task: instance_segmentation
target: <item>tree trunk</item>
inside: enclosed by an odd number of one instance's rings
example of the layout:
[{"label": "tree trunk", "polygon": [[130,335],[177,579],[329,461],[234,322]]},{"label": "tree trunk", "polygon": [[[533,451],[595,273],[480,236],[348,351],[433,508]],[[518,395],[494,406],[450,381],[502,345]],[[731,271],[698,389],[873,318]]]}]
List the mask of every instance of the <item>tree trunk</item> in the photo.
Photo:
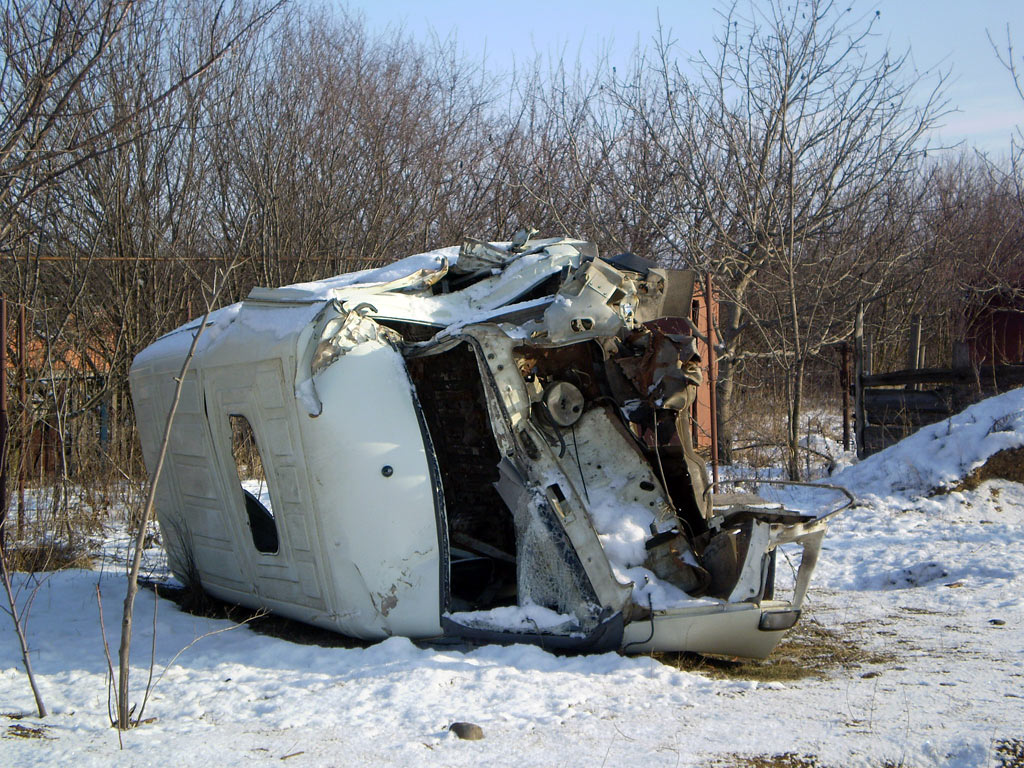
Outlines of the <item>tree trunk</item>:
[{"label": "tree trunk", "polygon": [[727,358],[718,360],[718,378],[716,382],[717,406],[717,430],[719,446],[719,459],[724,464],[732,464],[734,458],[732,453],[733,439],[733,415],[736,366]]},{"label": "tree trunk", "polygon": [[[733,426],[735,382],[738,367],[734,361],[735,344],[739,331],[742,310],[737,302],[729,301],[719,301],[719,332],[721,336],[719,340],[726,352],[718,358],[716,389],[717,401],[717,428],[720,462],[732,465],[734,456],[732,452],[734,432]],[[742,283],[738,290],[744,291]]]},{"label": "tree trunk", "polygon": [[802,480],[799,459],[800,417],[802,410],[802,401],[805,361],[801,359],[795,362],[791,375],[790,387],[791,387],[788,419],[787,442],[787,470],[789,479],[797,481]]},{"label": "tree trunk", "polygon": [[47,715],[47,711],[40,693],[31,664],[30,654],[22,620],[25,612],[19,614],[14,596],[6,561],[6,553],[0,549],[0,574],[2,578],[5,592],[7,597],[16,634],[18,638],[24,667],[36,704],[39,717],[44,719]]}]

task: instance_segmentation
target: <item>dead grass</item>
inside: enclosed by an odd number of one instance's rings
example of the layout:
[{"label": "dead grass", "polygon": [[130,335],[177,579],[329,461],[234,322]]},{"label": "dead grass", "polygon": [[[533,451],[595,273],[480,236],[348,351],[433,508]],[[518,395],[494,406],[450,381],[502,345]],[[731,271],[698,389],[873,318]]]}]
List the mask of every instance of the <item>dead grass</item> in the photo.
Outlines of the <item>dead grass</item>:
[{"label": "dead grass", "polygon": [[[944,612],[929,609],[917,606],[900,606],[900,610],[904,611],[904,612],[916,615],[942,615]],[[958,583],[954,582],[945,586],[950,587]],[[899,619],[899,616],[892,616],[891,618]]]},{"label": "dead grass", "polygon": [[[712,677],[764,681],[790,681],[824,676],[832,669],[841,668],[845,669],[892,662],[896,657],[865,651],[848,637],[805,617],[790,631],[767,660],[741,660],[690,653],[661,653],[653,655],[658,661],[681,670],[697,672]],[[349,648],[370,646],[372,642],[357,639],[280,616],[227,603],[212,597],[200,589],[157,584],[143,580],[139,583],[146,588],[156,589],[159,595],[174,602],[182,611],[204,617],[247,623],[249,630],[298,644]]]},{"label": "dead grass", "polygon": [[249,630],[298,644],[324,647],[365,648],[373,642],[360,640],[326,629],[306,624],[277,615],[224,602],[211,596],[199,588],[172,586],[140,579],[140,586],[155,590],[158,595],[175,603],[183,612],[207,618],[224,619],[238,623],[245,622]]},{"label": "dead grass", "polygon": [[799,680],[811,677],[824,677],[830,670],[856,668],[871,664],[882,664],[894,661],[895,656],[868,651],[862,648],[848,636],[837,632],[805,616],[785,637],[767,660],[734,659],[690,653],[655,653],[655,658],[665,664],[681,670],[696,672],[714,678],[753,680],[762,682]]}]

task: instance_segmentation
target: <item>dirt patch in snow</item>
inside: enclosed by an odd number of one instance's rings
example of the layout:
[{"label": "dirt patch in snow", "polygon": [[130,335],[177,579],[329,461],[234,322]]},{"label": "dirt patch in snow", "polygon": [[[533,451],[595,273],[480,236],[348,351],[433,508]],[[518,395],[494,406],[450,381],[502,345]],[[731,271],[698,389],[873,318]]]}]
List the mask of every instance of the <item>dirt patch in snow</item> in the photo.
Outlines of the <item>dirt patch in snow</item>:
[{"label": "dirt patch in snow", "polygon": [[[745,755],[735,754],[716,758],[711,762],[704,764],[710,768],[775,768],[835,768],[832,764],[821,763],[814,755],[806,754],[802,755],[789,752],[771,755]],[[914,768],[902,762],[885,761],[878,764],[879,768]]]},{"label": "dirt patch in snow", "polygon": [[1000,739],[995,742],[995,751],[998,759],[997,768],[1024,768],[1024,739]]},{"label": "dirt patch in snow", "polygon": [[[821,763],[815,755],[786,752],[772,755],[749,755],[735,754],[718,756],[703,764],[708,768],[784,768],[834,768],[833,764]],[[996,739],[992,745],[992,756],[994,768],[1024,768],[1024,739]],[[913,768],[902,761],[898,762],[887,760],[878,764],[879,768]]]},{"label": "dirt patch in snow", "polygon": [[728,765],[732,768],[824,768],[813,755],[802,755],[789,752],[771,755],[743,755],[735,754],[715,759],[707,765],[711,768],[723,768]]},{"label": "dirt patch in snow", "polygon": [[33,726],[18,724],[14,724],[8,726],[4,735],[5,738],[45,739],[50,739],[46,731],[47,726]]},{"label": "dirt patch in snow", "polygon": [[874,664],[884,664],[894,661],[896,657],[860,648],[846,632],[842,634],[805,616],[785,637],[766,660],[735,659],[688,653],[664,653],[654,655],[660,662],[682,670],[696,672],[711,677],[763,681],[791,681],[814,677],[824,677],[831,670],[839,668],[848,669]]},{"label": "dirt patch in snow", "polygon": [[1004,450],[992,455],[983,465],[975,469],[962,480],[958,485],[951,489],[955,491],[974,490],[984,482],[988,480],[999,479],[1024,484],[1024,446],[1016,448]]}]

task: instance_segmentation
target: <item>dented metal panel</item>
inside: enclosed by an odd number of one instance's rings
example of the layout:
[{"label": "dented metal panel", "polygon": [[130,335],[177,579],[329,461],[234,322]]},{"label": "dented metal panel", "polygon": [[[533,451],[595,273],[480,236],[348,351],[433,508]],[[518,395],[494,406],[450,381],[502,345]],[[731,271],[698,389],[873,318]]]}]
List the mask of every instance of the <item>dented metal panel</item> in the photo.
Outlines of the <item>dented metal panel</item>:
[{"label": "dented metal panel", "polygon": [[[192,446],[172,454],[157,503],[173,569],[221,596],[368,639],[396,634],[418,638],[537,643],[560,648],[695,651],[764,656],[798,616],[828,521],[770,509],[759,500],[711,495],[703,463],[691,447],[689,413],[702,376],[694,338],[662,331],[661,319],[686,316],[692,296],[693,273],[663,269],[630,253],[603,260],[593,244],[565,238],[532,239],[523,231],[509,244],[471,240],[371,271],[278,289],[254,289],[246,301],[213,314],[192,365],[197,388],[191,416],[174,425],[171,444]],[[167,335],[138,356],[130,376],[147,461],[169,404],[159,397],[197,329],[195,322]],[[803,546],[803,557],[791,600],[773,600],[775,549],[784,544]],[[244,458],[224,427],[236,415],[251,424],[260,456]],[[274,504],[255,517],[245,473],[258,470]],[[277,547],[258,546],[253,520],[272,530]],[[203,499],[195,502],[195,461],[204,466]],[[211,515],[221,521],[217,539],[209,535]]]}]

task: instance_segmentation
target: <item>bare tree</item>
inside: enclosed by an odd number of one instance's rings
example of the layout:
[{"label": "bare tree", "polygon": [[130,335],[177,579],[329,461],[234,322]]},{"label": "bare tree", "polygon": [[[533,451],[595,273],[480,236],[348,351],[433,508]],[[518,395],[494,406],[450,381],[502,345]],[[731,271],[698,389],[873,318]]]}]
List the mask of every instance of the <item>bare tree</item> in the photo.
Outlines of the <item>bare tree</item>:
[{"label": "bare tree", "polygon": [[926,296],[927,314],[932,314],[932,337],[948,348],[953,341],[963,341],[973,335],[975,349],[995,364],[1005,352],[995,338],[1000,316],[1004,318],[1021,311],[1024,295],[1024,209],[1021,205],[1012,162],[1005,165],[976,154],[964,152],[936,163],[930,174],[918,225],[918,234],[930,279]]},{"label": "bare tree", "polygon": [[[991,293],[999,295],[999,300],[1007,311],[1020,312],[1024,302],[1024,271],[1020,266],[1022,259],[1019,246],[1015,252],[1012,248],[1004,248],[1001,254],[993,254],[981,267]],[[1011,192],[1018,208],[1018,218],[1024,218],[1024,125],[1017,125],[1010,142],[1008,168],[1003,169],[991,163],[990,168],[994,174],[1000,177],[1005,191]],[[1024,56],[1019,56],[1015,53],[1011,28],[1008,24],[1005,33],[1005,41],[1002,48],[989,36],[994,53],[1009,75],[1020,101],[1024,105]]]},{"label": "bare tree", "polygon": [[913,171],[924,150],[923,138],[944,111],[940,75],[929,91],[920,93],[921,77],[908,72],[907,57],[868,51],[875,17],[857,19],[850,10],[827,0],[786,3],[780,1],[729,8],[714,53],[696,59],[698,79],[690,83],[674,57],[674,44],[663,35],[656,58],[659,91],[622,89],[623,98],[649,127],[648,138],[660,148],[670,195],[661,199],[675,208],[662,233],[679,258],[715,275],[726,301],[720,320],[722,380],[719,399],[727,419],[736,366],[752,355],[767,356],[787,373],[788,425],[788,467],[791,477],[799,477],[798,447],[806,365],[810,357],[848,332],[852,306],[879,293],[884,282],[881,272],[899,261],[899,253],[883,259],[866,257],[849,228],[877,214],[893,184]]},{"label": "bare tree", "polygon": [[205,48],[193,60],[178,60],[166,82],[141,103],[128,105],[106,87],[105,75],[118,51],[137,52],[137,44],[150,45],[158,28],[169,26],[177,13],[190,14],[188,3],[138,3],[133,0],[85,0],[78,2],[13,0],[0,18],[0,43],[3,55],[0,80],[0,246],[8,248],[13,235],[29,233],[34,222],[19,216],[21,205],[87,158],[108,148],[111,137],[123,136],[125,127],[208,70],[247,34],[265,22],[281,3],[249,5],[222,0],[207,18],[211,26],[204,31]]},{"label": "bare tree", "polygon": [[[170,409],[167,416],[160,451],[148,486],[146,498],[134,538],[132,558],[128,570],[128,583],[123,607],[118,659],[119,669],[116,690],[116,727],[120,730],[126,730],[138,724],[138,720],[132,721],[133,708],[130,704],[130,656],[134,615],[134,603],[138,590],[138,580],[147,529],[153,514],[157,489],[166,457],[177,407],[193,357],[197,349],[212,309],[224,284],[224,274],[215,274],[215,281],[210,287],[204,315],[195,330],[192,341],[179,373]],[[227,269],[234,266],[234,259]]]}]

